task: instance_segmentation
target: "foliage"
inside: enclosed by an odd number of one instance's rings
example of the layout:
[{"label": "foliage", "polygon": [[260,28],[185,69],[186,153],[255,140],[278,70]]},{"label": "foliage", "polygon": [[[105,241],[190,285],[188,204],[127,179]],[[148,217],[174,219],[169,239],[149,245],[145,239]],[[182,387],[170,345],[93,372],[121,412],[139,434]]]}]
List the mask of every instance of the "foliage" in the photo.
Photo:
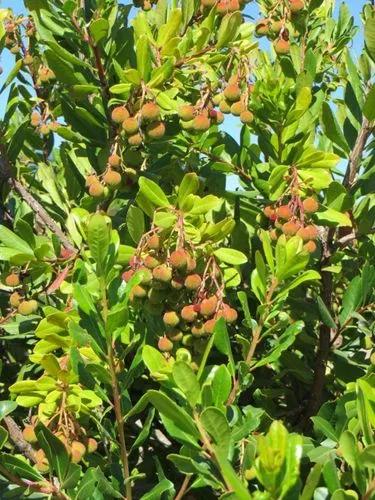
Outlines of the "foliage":
[{"label": "foliage", "polygon": [[[373,2],[363,2],[364,45],[357,60],[350,47],[357,30],[347,2],[341,4],[336,17],[333,0],[259,0],[260,19],[252,20],[245,2],[237,0],[137,1],[133,7],[114,0],[25,0],[25,16],[15,16],[10,8],[0,9],[0,48],[15,60],[0,91],[9,93],[0,133],[1,222],[0,229],[1,317],[0,392],[0,498],[54,498],[64,500],[124,498],[150,500],[191,498],[260,499],[375,499],[375,384],[373,344],[375,271],[374,208],[375,159],[374,117],[375,12]],[[234,134],[230,125],[241,128],[238,142]]]}]

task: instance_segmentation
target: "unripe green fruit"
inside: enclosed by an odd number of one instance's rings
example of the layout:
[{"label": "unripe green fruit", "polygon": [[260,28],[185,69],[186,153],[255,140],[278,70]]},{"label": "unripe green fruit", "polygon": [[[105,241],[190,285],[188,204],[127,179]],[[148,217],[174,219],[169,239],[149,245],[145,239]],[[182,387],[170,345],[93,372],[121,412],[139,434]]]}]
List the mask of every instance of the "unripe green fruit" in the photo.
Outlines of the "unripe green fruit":
[{"label": "unripe green fruit", "polygon": [[284,25],[282,21],[272,21],[270,27],[270,31],[273,33],[278,34],[282,30],[283,26]]},{"label": "unripe green fruit", "polygon": [[203,300],[200,305],[200,314],[206,317],[210,316],[214,314],[216,310],[218,302],[216,296],[210,296],[212,297]]},{"label": "unripe green fruit", "polygon": [[147,127],[146,132],[148,136],[149,137],[153,139],[158,139],[162,138],[165,134],[166,129],[164,123],[160,121],[150,123]]},{"label": "unripe green fruit", "polygon": [[169,261],[170,264],[173,268],[178,269],[182,269],[186,267],[187,263],[187,259],[188,255],[184,249],[179,249],[174,251],[170,254]]},{"label": "unripe green fruit", "polygon": [[150,249],[158,250],[160,247],[160,239],[158,235],[156,233],[149,238],[147,245]]},{"label": "unripe green fruit", "polygon": [[194,340],[192,335],[184,335],[182,341],[182,345],[187,346],[185,347],[192,346],[193,344],[193,342]]},{"label": "unripe green fruit", "polygon": [[141,109],[141,115],[143,119],[147,121],[151,121],[158,120],[160,116],[160,107],[156,104],[152,102],[151,102],[144,104]]},{"label": "unripe green fruit", "polygon": [[242,102],[240,101],[236,101],[238,102],[234,102],[231,106],[231,113],[236,116],[240,116],[243,111],[244,113],[245,109],[245,108]]},{"label": "unripe green fruit", "polygon": [[308,213],[315,213],[319,208],[319,204],[315,198],[309,197],[310,198],[306,198],[303,202],[303,207],[305,212]]},{"label": "unripe green fruit", "polygon": [[169,352],[173,350],[173,342],[165,336],[163,337],[161,337],[158,342],[158,347],[161,352]]},{"label": "unripe green fruit", "polygon": [[141,283],[146,285],[150,283],[151,282],[153,278],[152,273],[149,268],[144,267],[140,267],[138,270],[142,272],[142,279]]},{"label": "unripe green fruit", "polygon": [[302,0],[290,0],[290,4],[289,6],[292,13],[296,13],[300,11],[304,8],[304,1]]},{"label": "unripe green fruit", "polygon": [[193,119],[189,121],[180,121],[180,125],[183,130],[193,130],[194,128],[194,121]]},{"label": "unripe green fruit", "polygon": [[196,290],[201,286],[202,282],[202,281],[201,277],[197,274],[193,274],[186,277],[184,284],[187,289],[192,290]]},{"label": "unripe green fruit", "polygon": [[22,433],[24,438],[28,443],[32,443],[33,444],[38,442],[38,440],[35,433],[34,426],[28,425],[26,425],[23,430]]},{"label": "unripe green fruit", "polygon": [[19,285],[20,283],[19,275],[15,274],[17,273],[12,273],[5,277],[5,284],[10,287],[15,287]]},{"label": "unripe green fruit", "polygon": [[124,120],[122,124],[122,127],[124,130],[128,135],[132,135],[138,132],[139,127],[137,118],[133,117],[129,117]]},{"label": "unripe green fruit", "polygon": [[316,227],[312,225],[309,225],[298,230],[297,235],[301,237],[304,241],[312,240],[316,239],[318,235],[318,231]]},{"label": "unripe green fruit", "polygon": [[206,116],[202,114],[196,116],[193,121],[193,126],[194,130],[199,131],[205,131],[209,129],[211,124],[210,119]]},{"label": "unripe green fruit", "polygon": [[193,120],[194,116],[194,112],[195,110],[194,106],[190,105],[183,105],[179,107],[178,113],[180,118],[184,121],[188,121]]},{"label": "unripe green fruit", "polygon": [[93,453],[97,450],[98,446],[98,442],[93,438],[89,437],[87,441],[87,452],[89,453]]},{"label": "unripe green fruit", "polygon": [[262,19],[256,24],[255,31],[256,35],[261,36],[267,35],[269,32],[269,23],[270,23],[269,19]]},{"label": "unripe green fruit", "polygon": [[163,264],[162,264],[153,269],[153,277],[157,280],[163,282],[170,282],[172,277],[172,269]]},{"label": "unripe green fruit", "polygon": [[288,205],[280,205],[276,210],[277,217],[281,218],[282,219],[290,219],[293,215],[292,211],[289,207]]},{"label": "unripe green fruit", "polygon": [[86,448],[83,443],[82,443],[78,441],[73,441],[71,445],[71,454],[72,462],[75,463],[79,463],[82,459],[86,452]]},{"label": "unripe green fruit", "polygon": [[227,100],[231,102],[237,101],[240,99],[241,95],[241,90],[238,84],[231,84],[226,87],[224,91],[224,95]]},{"label": "unripe green fruit", "polygon": [[103,175],[103,180],[107,185],[112,187],[117,186],[121,183],[122,178],[120,173],[110,169]]},{"label": "unripe green fruit", "polygon": [[44,136],[48,135],[50,132],[50,128],[48,124],[42,124],[41,126],[40,124],[39,130],[40,134]]},{"label": "unripe green fruit", "polygon": [[317,247],[316,243],[313,241],[311,240],[306,243],[305,244],[303,248],[309,253],[314,253],[316,251]]},{"label": "unripe green fruit", "polygon": [[124,122],[128,117],[129,119],[129,113],[127,109],[123,106],[118,106],[112,110],[111,117],[114,122],[119,124]]},{"label": "unripe green fruit", "polygon": [[[148,298],[151,304],[158,304],[162,303],[165,299],[167,294],[165,290],[155,289],[157,288],[151,288],[148,293]],[[160,313],[160,308],[159,311]]]},{"label": "unripe green fruit", "polygon": [[179,323],[180,320],[179,317],[176,312],[172,311],[168,312],[166,312],[163,316],[163,321],[166,326],[171,327],[176,327]]},{"label": "unripe green fruit", "polygon": [[167,337],[173,342],[177,342],[181,341],[183,337],[183,333],[179,330],[177,329],[171,329],[166,332]]},{"label": "unripe green fruit", "polygon": [[115,153],[114,153],[110,155],[108,159],[108,165],[115,168],[120,166],[121,162],[121,157]]},{"label": "unripe green fruit", "polygon": [[21,301],[21,295],[17,292],[15,292],[11,294],[9,298],[9,302],[11,307],[16,308],[18,307]]},{"label": "unripe green fruit", "polygon": [[152,269],[153,269],[160,265],[160,261],[154,257],[150,255],[147,255],[144,260],[144,264],[147,268]]},{"label": "unripe green fruit", "polygon": [[231,111],[231,105],[227,101],[223,99],[220,103],[219,106],[220,111],[225,114],[229,114]]},{"label": "unripe green fruit", "polygon": [[220,104],[220,103],[224,98],[223,94],[216,94],[216,95],[212,97],[212,101],[215,106],[216,104],[216,106]]},{"label": "unripe green fruit", "polygon": [[24,301],[19,304],[18,308],[18,312],[22,315],[29,315],[37,311],[38,307],[38,305],[37,301],[33,300],[28,300],[30,301]]},{"label": "unripe green fruit", "polygon": [[279,55],[284,55],[289,53],[290,49],[290,42],[286,40],[280,39],[278,39],[274,44],[274,48],[276,53]]},{"label": "unripe green fruit", "polygon": [[292,236],[296,234],[300,228],[300,226],[298,223],[291,221],[290,222],[286,222],[286,223],[282,225],[281,229],[284,234],[288,236]]},{"label": "unripe green fruit", "polygon": [[183,320],[189,323],[195,321],[198,315],[198,314],[195,310],[194,305],[187,305],[186,307],[185,305],[181,311],[181,316]]},{"label": "unripe green fruit", "polygon": [[253,113],[252,112],[248,110],[243,110],[240,115],[240,119],[243,124],[249,124],[253,121],[254,117]]},{"label": "unripe green fruit", "polygon": [[143,161],[143,158],[140,152],[129,149],[125,151],[123,155],[123,159],[126,165],[132,167],[137,167],[141,165]]},{"label": "unripe green fruit", "polygon": [[89,187],[89,192],[90,196],[97,198],[102,196],[104,193],[104,186],[98,182],[93,182]]},{"label": "unripe green fruit", "polygon": [[36,127],[40,125],[41,121],[41,116],[39,112],[35,111],[33,111],[31,115],[31,119],[30,122],[33,127]]},{"label": "unripe green fruit", "polygon": [[138,146],[142,144],[143,140],[142,136],[138,133],[133,135],[132,135],[128,137],[128,143],[132,146]]}]

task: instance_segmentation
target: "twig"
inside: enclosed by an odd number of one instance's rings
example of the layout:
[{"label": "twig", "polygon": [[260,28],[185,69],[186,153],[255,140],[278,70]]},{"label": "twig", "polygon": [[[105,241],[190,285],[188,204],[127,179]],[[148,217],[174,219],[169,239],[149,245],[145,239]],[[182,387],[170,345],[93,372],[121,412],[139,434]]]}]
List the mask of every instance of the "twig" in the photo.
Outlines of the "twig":
[{"label": "twig", "polygon": [[344,178],[343,183],[344,187],[352,188],[356,181],[359,168],[363,153],[368,139],[374,127],[369,121],[366,117],[364,117],[353,149],[350,155],[348,164]]},{"label": "twig", "polygon": [[7,427],[10,438],[15,445],[23,455],[36,464],[36,457],[35,452],[31,445],[24,438],[21,430],[17,424],[13,419],[13,418],[9,416],[5,416],[3,419]]},{"label": "twig", "polygon": [[174,500],[181,500],[185,494],[189,485],[192,475],[186,475],[184,480]]}]

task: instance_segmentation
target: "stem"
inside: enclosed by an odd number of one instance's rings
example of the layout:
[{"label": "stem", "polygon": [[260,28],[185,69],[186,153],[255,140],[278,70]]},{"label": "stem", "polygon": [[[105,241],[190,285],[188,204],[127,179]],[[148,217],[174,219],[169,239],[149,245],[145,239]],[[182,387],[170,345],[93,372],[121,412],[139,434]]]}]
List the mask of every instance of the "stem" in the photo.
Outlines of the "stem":
[{"label": "stem", "polygon": [[181,500],[185,494],[189,485],[192,475],[186,475],[184,480],[174,500]]},{"label": "stem", "polygon": [[3,419],[7,427],[11,440],[20,451],[24,455],[30,460],[36,464],[36,459],[35,452],[33,448],[24,438],[21,430],[12,417],[6,415]]},{"label": "stem", "polygon": [[[132,488],[131,486],[129,465],[124,426],[124,422],[121,405],[121,394],[116,373],[115,358],[115,353],[111,335],[107,336],[107,355],[111,379],[113,399],[113,407],[116,419],[120,450],[120,455],[123,468],[123,473],[125,482],[126,498],[128,500],[132,500]],[[108,306],[105,277],[102,277],[100,281],[101,283],[102,305],[102,315],[104,323],[106,326],[108,314]]]},{"label": "stem", "polygon": [[365,148],[368,139],[374,127],[370,123],[368,119],[364,117],[353,150],[350,155],[348,164],[343,183],[343,185],[349,188],[352,188],[356,181],[357,176],[361,161],[363,152]]}]

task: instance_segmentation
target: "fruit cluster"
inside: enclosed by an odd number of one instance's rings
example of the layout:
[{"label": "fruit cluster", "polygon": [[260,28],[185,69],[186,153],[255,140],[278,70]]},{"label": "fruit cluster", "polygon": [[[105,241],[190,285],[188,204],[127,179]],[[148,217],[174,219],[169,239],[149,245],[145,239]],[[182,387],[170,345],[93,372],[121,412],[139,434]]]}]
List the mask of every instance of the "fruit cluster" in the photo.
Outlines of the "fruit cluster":
[{"label": "fruit cluster", "polygon": [[141,8],[145,11],[147,11],[151,10],[152,6],[157,3],[157,0],[134,0],[133,2],[135,7]]},{"label": "fruit cluster", "polygon": [[[52,432],[64,445],[73,463],[79,463],[84,457],[87,454],[93,453],[97,450],[98,444],[94,438],[86,436],[83,429],[74,429],[69,432],[67,432],[65,427],[62,427],[62,431],[57,428]],[[42,448],[37,449],[38,440],[35,432],[35,428],[37,424],[37,419],[35,416],[31,418],[30,423],[25,425],[22,433],[25,440],[36,448],[35,453],[35,457],[36,461],[35,465],[38,470],[43,473],[48,472],[49,468],[48,461]]]},{"label": "fruit cluster", "polygon": [[238,116],[243,124],[250,124],[254,118],[253,114],[249,109],[249,105],[250,95],[253,90],[253,84],[245,82],[246,80],[235,75],[230,78],[222,93],[216,95],[213,99],[214,104],[218,105],[221,112],[225,114],[233,114],[234,116]]},{"label": "fruit cluster", "polygon": [[[17,309],[18,313],[26,316],[32,314],[36,312],[38,308],[38,303],[35,299],[25,300],[22,294],[18,291],[13,291],[9,298],[9,304],[12,309]],[[12,288],[16,288],[21,285],[21,281],[19,275],[15,271],[7,275],[4,281],[6,286]]]},{"label": "fruit cluster", "polygon": [[288,20],[292,20],[297,15],[305,8],[305,0],[289,0],[283,3],[281,10],[278,7],[279,2],[272,6],[267,18],[259,20],[256,25],[255,32],[257,36],[266,36],[273,41],[275,52],[280,55],[288,54],[290,50],[289,31],[287,27]]},{"label": "fruit cluster", "polygon": [[216,6],[216,13],[221,16],[241,10],[247,2],[246,1],[234,0],[201,0],[201,6],[203,10],[207,10],[212,8],[212,7]]},{"label": "fruit cluster", "polygon": [[153,230],[142,238],[136,254],[130,262],[130,268],[124,272],[123,279],[128,282],[136,271],[142,271],[142,281],[131,290],[131,300],[134,306],[138,306],[152,314],[162,317],[165,329],[164,335],[159,338],[158,347],[163,352],[172,351],[180,342],[186,346],[191,346],[198,352],[205,343],[204,339],[212,333],[217,319],[223,317],[229,324],[237,319],[237,312],[223,301],[224,284],[221,270],[213,256],[206,257],[204,253],[200,253],[182,238],[177,239],[177,248],[170,253],[169,248],[169,238],[164,239],[157,230]]},{"label": "fruit cluster", "polygon": [[125,134],[128,144],[132,146],[139,146],[146,140],[157,140],[162,138],[165,133],[165,125],[161,118],[161,111],[159,106],[155,103],[151,101],[143,104],[137,112],[131,114],[126,106],[117,106],[112,111],[112,119],[116,124],[121,125],[122,129]]},{"label": "fruit cluster", "polygon": [[287,204],[279,204],[275,206],[271,205],[265,207],[264,212],[265,216],[273,223],[275,227],[269,231],[272,239],[277,239],[279,234],[283,233],[288,237],[296,235],[300,236],[305,243],[304,246],[305,250],[311,253],[315,252],[317,246],[315,242],[319,235],[318,228],[314,225],[310,219],[311,215],[319,209],[319,203],[315,198],[311,197],[306,198],[302,201],[298,196],[294,196]]},{"label": "fruit cluster", "polygon": [[179,114],[181,129],[198,132],[203,132],[209,129],[212,124],[222,124],[224,117],[221,111],[216,111],[210,103],[202,105],[198,102],[195,106],[188,104],[180,105],[178,112]]},{"label": "fruit cluster", "polygon": [[5,46],[9,49],[12,54],[16,54],[20,52],[21,46],[21,41],[20,24],[22,23],[22,19],[7,18],[4,23],[4,27],[6,35],[5,38]]},{"label": "fruit cluster", "polygon": [[46,116],[42,116],[38,111],[34,110],[31,115],[30,124],[43,136],[45,136],[52,132],[56,131],[59,126],[60,126],[58,122]]}]

